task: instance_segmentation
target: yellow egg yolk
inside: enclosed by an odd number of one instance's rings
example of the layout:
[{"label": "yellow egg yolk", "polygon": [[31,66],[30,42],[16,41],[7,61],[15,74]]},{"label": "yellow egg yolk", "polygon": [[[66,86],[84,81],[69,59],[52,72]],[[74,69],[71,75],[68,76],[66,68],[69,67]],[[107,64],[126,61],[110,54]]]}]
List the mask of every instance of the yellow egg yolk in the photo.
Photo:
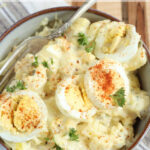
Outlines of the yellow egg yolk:
[{"label": "yellow egg yolk", "polygon": [[10,97],[1,107],[1,122],[4,129],[14,132],[26,132],[30,133],[31,132],[36,128],[37,128],[40,122],[41,116],[39,111],[39,107],[38,106],[34,100],[28,96],[22,95],[17,95],[19,96]]}]

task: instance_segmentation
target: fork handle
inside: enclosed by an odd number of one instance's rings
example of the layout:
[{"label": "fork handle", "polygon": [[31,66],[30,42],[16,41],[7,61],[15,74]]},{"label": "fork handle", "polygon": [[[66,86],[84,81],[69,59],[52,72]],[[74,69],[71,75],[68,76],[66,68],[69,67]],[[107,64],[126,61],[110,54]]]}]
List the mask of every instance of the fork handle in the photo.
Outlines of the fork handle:
[{"label": "fork handle", "polygon": [[68,26],[72,26],[70,25],[77,19],[83,15],[90,7],[94,5],[97,0],[89,0],[85,2],[76,12],[70,19],[68,22]]},{"label": "fork handle", "polygon": [[[63,32],[64,34],[64,30],[65,32],[67,28],[70,27],[73,22],[89,9],[96,1],[97,0],[88,0],[90,1],[86,1],[76,12],[70,19],[70,20],[66,22],[63,26],[58,29],[58,30],[47,37],[48,39],[52,39],[59,36],[58,35],[62,36],[61,35]],[[17,49],[7,61],[2,67],[1,69],[0,67],[0,76],[4,76],[8,70],[14,63],[18,57],[22,54],[23,50],[22,47],[23,47],[25,42],[30,41],[28,40],[33,39],[33,37],[31,38],[29,38],[22,42]],[[41,38],[43,37],[38,37]]]},{"label": "fork handle", "polygon": [[75,20],[82,16],[90,7],[94,5],[97,0],[89,0],[85,2],[75,13],[66,23],[53,33],[47,37],[50,39],[51,39],[55,37],[61,36],[72,24]]}]

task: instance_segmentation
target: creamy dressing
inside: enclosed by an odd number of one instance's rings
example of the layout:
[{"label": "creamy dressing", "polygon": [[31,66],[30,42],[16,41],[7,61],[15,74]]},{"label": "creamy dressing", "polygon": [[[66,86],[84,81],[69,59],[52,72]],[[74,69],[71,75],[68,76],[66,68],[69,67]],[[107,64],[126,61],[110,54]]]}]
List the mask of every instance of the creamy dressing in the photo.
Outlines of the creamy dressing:
[{"label": "creamy dressing", "polygon": [[[140,89],[138,80],[132,71],[137,69],[146,63],[146,57],[145,52],[141,46],[137,50],[137,51],[133,57],[122,63],[123,67],[126,71],[127,76],[130,83],[129,86],[131,90],[129,94],[126,98],[126,102],[124,107],[105,108],[97,109],[95,114],[89,117],[84,120],[72,117],[68,115],[64,115],[56,103],[56,97],[58,93],[56,91],[60,83],[68,78],[73,78],[76,76],[84,76],[89,67],[98,61],[95,55],[86,51],[84,46],[79,45],[78,40],[78,33],[84,33],[88,37],[90,42],[96,40],[97,44],[95,54],[99,54],[98,44],[106,47],[107,43],[97,43],[100,42],[97,37],[101,35],[101,28],[105,29],[105,25],[106,23],[108,28],[113,28],[112,25],[109,26],[110,21],[108,20],[90,24],[90,21],[85,18],[79,18],[68,30],[63,37],[58,38],[53,41],[51,41],[45,46],[37,54],[39,66],[35,68],[32,64],[34,61],[34,57],[32,54],[28,54],[20,61],[15,65],[15,80],[23,80],[28,90],[36,92],[43,100],[47,107],[48,112],[47,131],[44,131],[37,135],[32,139],[23,143],[5,142],[14,150],[41,150],[56,149],[55,144],[59,145],[64,150],[117,150],[125,146],[129,146],[133,139],[133,127],[136,117],[141,117],[147,109],[149,105],[149,98],[146,93]],[[66,99],[73,110],[74,109],[79,108],[85,105],[80,103],[80,99],[87,96],[83,85],[82,89],[82,95],[76,95],[71,97],[72,94],[76,93],[75,91],[71,91]],[[77,132],[79,138],[78,141],[71,141],[69,138],[69,129],[74,128]],[[41,63],[45,60],[48,64],[48,68],[44,67]],[[88,101],[86,101],[84,110],[91,107],[91,103],[87,108]],[[78,83],[77,85],[77,91],[79,93]],[[118,32],[113,29],[114,34]],[[74,102],[71,98],[77,99]],[[110,55],[114,55],[112,51]],[[128,50],[132,51],[132,49],[125,49]],[[108,55],[104,56],[107,58]],[[78,81],[80,84],[81,80]],[[49,32],[45,29],[46,32]]]}]

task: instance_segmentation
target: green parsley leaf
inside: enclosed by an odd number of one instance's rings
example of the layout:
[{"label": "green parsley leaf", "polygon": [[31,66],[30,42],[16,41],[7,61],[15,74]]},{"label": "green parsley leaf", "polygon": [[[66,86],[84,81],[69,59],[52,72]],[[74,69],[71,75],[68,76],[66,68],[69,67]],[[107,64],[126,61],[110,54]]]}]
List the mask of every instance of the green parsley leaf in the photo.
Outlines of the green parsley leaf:
[{"label": "green parsley leaf", "polygon": [[45,139],[44,137],[45,143],[47,145],[50,139],[47,137]]},{"label": "green parsley leaf", "polygon": [[13,92],[17,89],[21,90],[25,90],[26,89],[24,85],[24,82],[22,81],[18,81],[17,84],[6,88],[7,92]]},{"label": "green parsley leaf", "polygon": [[57,150],[63,150],[60,146],[55,143],[54,147],[52,148],[55,148]]},{"label": "green parsley leaf", "polygon": [[76,132],[78,132],[73,128],[71,128],[69,132],[69,136],[71,141],[78,141],[79,139],[79,138]]},{"label": "green parsley leaf", "polygon": [[125,91],[123,87],[119,89],[115,94],[109,96],[112,97],[114,99],[115,103],[119,105],[120,107],[124,107],[123,106],[125,103]]},{"label": "green parsley leaf", "polygon": [[44,61],[42,63],[44,67],[48,68],[49,70],[49,67],[48,62]]},{"label": "green parsley leaf", "polygon": [[47,137],[46,136],[45,141],[49,141],[49,138]]},{"label": "green parsley leaf", "polygon": [[90,52],[91,52],[95,49],[95,45],[96,45],[95,41],[93,42],[87,46],[85,50],[89,53]]},{"label": "green parsley leaf", "polygon": [[22,90],[26,89],[24,85],[24,82],[22,81],[18,81],[16,85],[16,89]]},{"label": "green parsley leaf", "polygon": [[11,92],[11,93],[15,91],[16,87],[16,86],[9,87],[9,85],[6,89],[7,92]]},{"label": "green parsley leaf", "polygon": [[79,45],[83,45],[83,46],[88,44],[88,40],[85,34],[83,33],[78,33],[78,41]]},{"label": "green parsley leaf", "polygon": [[37,67],[38,67],[39,63],[38,62],[38,57],[36,55],[34,59],[36,60],[32,63],[32,66]]},{"label": "green parsley leaf", "polygon": [[53,58],[51,58],[51,63],[53,66],[54,63]]}]

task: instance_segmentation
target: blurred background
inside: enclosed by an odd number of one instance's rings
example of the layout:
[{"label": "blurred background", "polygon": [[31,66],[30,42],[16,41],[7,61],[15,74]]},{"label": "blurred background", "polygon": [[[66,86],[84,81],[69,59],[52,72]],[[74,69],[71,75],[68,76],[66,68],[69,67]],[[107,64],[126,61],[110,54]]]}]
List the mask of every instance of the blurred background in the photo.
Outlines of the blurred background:
[{"label": "blurred background", "polygon": [[[141,35],[143,40],[147,45],[150,49],[150,0],[97,0],[97,3],[92,8],[97,9],[105,12],[127,23],[128,23],[132,24],[136,26],[137,30]],[[19,20],[28,15],[43,9],[62,6],[71,6],[69,5],[76,6],[81,6],[82,4],[85,0],[0,0],[0,35],[6,31],[9,27]],[[136,150],[150,150],[150,130],[142,141],[137,147]]]}]

